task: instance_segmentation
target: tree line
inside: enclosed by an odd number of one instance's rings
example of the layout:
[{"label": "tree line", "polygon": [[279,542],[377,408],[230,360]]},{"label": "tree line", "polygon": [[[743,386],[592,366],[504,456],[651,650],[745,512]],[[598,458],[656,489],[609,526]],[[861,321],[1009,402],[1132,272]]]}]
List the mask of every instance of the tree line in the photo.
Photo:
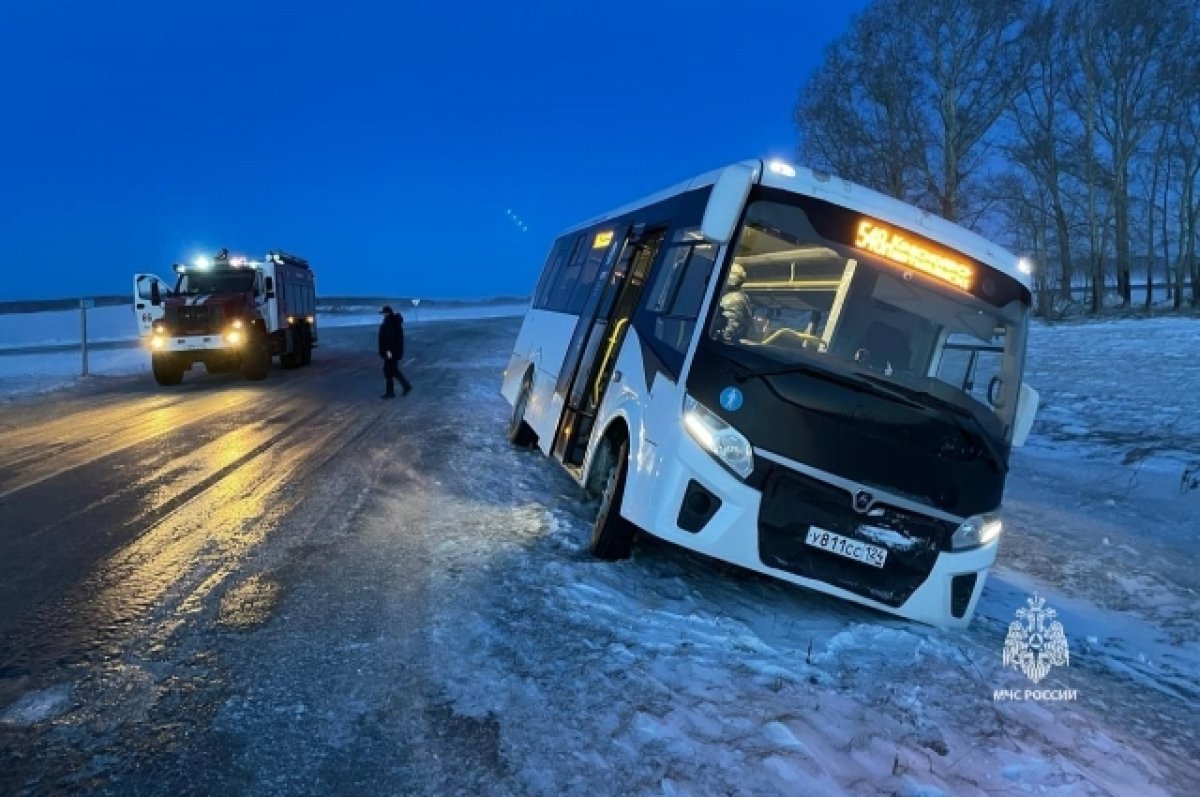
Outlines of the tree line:
[{"label": "tree line", "polygon": [[1175,308],[1200,306],[1200,262],[1197,250],[1200,190],[1200,2],[1196,0],[874,0],[826,50],[822,63],[801,87],[795,110],[801,162],[869,186],[992,237],[1033,261],[1038,312],[1056,314],[1076,305],[1095,313],[1112,306],[1129,308],[1167,302]]}]

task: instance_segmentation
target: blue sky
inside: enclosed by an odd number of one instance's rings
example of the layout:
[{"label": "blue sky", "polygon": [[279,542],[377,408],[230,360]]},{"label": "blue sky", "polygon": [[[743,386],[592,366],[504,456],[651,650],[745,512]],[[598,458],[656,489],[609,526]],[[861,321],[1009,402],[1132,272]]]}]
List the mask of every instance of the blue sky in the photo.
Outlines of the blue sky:
[{"label": "blue sky", "polygon": [[[382,0],[153,2],[146,0],[40,0],[8,5],[3,12],[7,43],[0,51],[0,298],[46,298],[124,292],[134,271],[168,274],[171,263],[223,246],[249,255],[280,247],[313,261],[321,293],[461,297],[529,293],[557,230],[699,172],[746,157],[791,156],[795,143],[792,109],[799,85],[862,2],[628,2],[410,2]],[[510,208],[526,222],[525,233],[505,214]]]}]

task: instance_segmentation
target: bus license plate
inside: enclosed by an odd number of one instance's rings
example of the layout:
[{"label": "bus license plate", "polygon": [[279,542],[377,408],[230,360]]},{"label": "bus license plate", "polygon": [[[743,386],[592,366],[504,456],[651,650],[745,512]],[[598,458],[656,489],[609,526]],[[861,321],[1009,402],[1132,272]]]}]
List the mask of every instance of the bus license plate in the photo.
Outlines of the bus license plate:
[{"label": "bus license plate", "polygon": [[811,546],[857,561],[879,568],[883,568],[887,554],[886,549],[845,537],[827,530],[812,526],[807,532],[806,543]]}]

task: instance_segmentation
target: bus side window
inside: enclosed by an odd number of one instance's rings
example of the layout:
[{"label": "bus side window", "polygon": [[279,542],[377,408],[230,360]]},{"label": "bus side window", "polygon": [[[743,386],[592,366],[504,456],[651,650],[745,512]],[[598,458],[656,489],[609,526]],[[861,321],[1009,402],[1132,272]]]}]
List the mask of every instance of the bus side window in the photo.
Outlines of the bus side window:
[{"label": "bus side window", "polygon": [[534,309],[543,309],[547,307],[549,297],[569,256],[572,240],[568,238],[563,238],[556,243],[547,261],[540,281],[535,292],[533,303]]},{"label": "bus side window", "polygon": [[589,236],[581,235],[576,238],[572,253],[562,269],[557,271],[553,282],[548,288],[548,294],[546,302],[546,310],[558,312],[570,312],[570,306],[571,298],[578,284],[580,275],[589,252],[589,248],[585,245],[586,241],[590,240]]},{"label": "bus side window", "polygon": [[715,265],[716,247],[710,243],[672,247],[658,270],[645,311],[644,325],[660,355],[677,372],[681,367],[695,328],[707,286]]}]

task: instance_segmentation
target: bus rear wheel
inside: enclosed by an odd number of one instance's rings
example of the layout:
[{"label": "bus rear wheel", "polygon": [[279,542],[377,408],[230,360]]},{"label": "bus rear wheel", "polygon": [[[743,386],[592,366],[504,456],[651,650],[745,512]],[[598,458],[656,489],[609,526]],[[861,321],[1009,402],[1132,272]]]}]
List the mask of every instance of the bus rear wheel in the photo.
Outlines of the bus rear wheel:
[{"label": "bus rear wheel", "polygon": [[524,419],[525,412],[528,405],[529,398],[532,388],[528,377],[523,383],[517,398],[514,404],[507,434],[510,441],[515,447],[530,448],[536,441],[537,435]]},{"label": "bus rear wheel", "polygon": [[602,470],[599,475],[600,499],[589,547],[594,556],[605,560],[614,561],[628,558],[631,553],[636,534],[635,526],[620,515],[627,474],[628,442],[622,439],[616,446],[610,440],[603,443],[599,453],[606,458],[597,464]]}]

